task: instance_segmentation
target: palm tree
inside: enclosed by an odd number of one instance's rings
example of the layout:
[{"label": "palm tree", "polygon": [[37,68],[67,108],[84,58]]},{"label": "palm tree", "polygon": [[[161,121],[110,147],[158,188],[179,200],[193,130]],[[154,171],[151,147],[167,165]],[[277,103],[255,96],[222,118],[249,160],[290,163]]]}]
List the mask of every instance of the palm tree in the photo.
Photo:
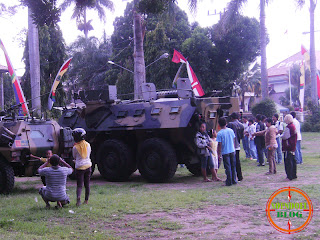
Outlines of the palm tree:
[{"label": "palm tree", "polygon": [[[267,38],[265,23],[266,16],[265,13],[265,6],[268,2],[268,0],[260,0],[260,40],[261,62],[261,86],[262,98],[264,99],[268,97],[268,81],[267,66],[266,45],[266,36]],[[229,23],[236,18],[234,17],[239,14],[240,9],[243,4],[247,2],[247,0],[231,0],[228,5],[227,7],[226,18],[225,18]]]},{"label": "palm tree", "polygon": [[88,32],[93,29],[93,25],[92,27],[91,22],[93,20],[87,20],[87,10],[90,9],[96,10],[98,13],[99,19],[104,21],[105,23],[105,12],[104,8],[109,9],[107,10],[113,11],[114,9],[113,2],[110,0],[64,0],[64,2],[60,6],[63,11],[73,4],[75,4],[74,11],[73,9],[72,19],[76,19],[78,27],[79,30],[84,32],[86,39],[88,36]]},{"label": "palm tree", "polygon": [[253,68],[248,69],[246,72],[242,73],[235,83],[236,89],[237,94],[240,96],[241,104],[242,108],[244,108],[244,103],[245,93],[248,92],[253,92],[255,96],[259,96],[261,93],[260,82],[261,76],[261,72],[260,65],[256,63],[256,64],[251,67]]},{"label": "palm tree", "polygon": [[[134,34],[134,98],[136,99],[141,98],[142,94],[141,87],[142,84],[146,82],[145,65],[143,46],[144,32],[144,26],[142,25],[142,21],[141,16],[138,11],[138,8],[140,0],[134,0],[133,18]],[[189,5],[191,10],[194,11],[196,10],[198,0],[188,0]],[[167,0],[167,4],[171,4],[175,2],[175,0]]]}]

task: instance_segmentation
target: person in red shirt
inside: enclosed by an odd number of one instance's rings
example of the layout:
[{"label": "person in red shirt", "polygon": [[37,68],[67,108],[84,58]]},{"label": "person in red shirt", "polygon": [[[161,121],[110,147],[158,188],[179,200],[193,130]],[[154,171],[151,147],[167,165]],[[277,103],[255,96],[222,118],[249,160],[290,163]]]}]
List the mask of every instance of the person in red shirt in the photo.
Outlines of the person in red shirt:
[{"label": "person in red shirt", "polygon": [[284,119],[284,121],[287,125],[282,135],[281,134],[282,142],[282,150],[284,153],[284,157],[285,169],[287,177],[290,181],[297,178],[297,167],[294,154],[296,149],[297,139],[297,132],[294,124],[293,123],[293,118],[291,114],[287,114]]}]

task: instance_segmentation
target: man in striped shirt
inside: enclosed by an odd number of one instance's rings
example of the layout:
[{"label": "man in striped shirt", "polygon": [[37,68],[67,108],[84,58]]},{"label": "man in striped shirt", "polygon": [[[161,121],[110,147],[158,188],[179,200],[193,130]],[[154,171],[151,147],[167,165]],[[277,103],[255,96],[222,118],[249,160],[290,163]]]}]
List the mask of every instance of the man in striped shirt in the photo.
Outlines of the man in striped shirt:
[{"label": "man in striped shirt", "polygon": [[[42,187],[39,191],[39,193],[42,197],[46,204],[46,208],[50,208],[49,202],[57,202],[57,206],[60,207],[65,204],[69,203],[69,198],[66,192],[66,186],[67,176],[71,174],[73,171],[72,167],[57,155],[55,153],[49,160],[39,167],[38,171],[41,176],[46,176],[46,186]],[[47,167],[50,163],[52,167]],[[62,167],[59,165],[61,163]]]}]

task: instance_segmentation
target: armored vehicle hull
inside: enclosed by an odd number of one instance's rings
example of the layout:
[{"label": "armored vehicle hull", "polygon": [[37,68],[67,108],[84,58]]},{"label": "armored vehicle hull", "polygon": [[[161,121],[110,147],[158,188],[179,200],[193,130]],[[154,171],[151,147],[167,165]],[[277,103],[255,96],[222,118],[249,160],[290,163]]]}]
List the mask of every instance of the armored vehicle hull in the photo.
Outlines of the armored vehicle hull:
[{"label": "armored vehicle hull", "polygon": [[[85,129],[87,133],[87,139],[90,143],[93,150],[91,157],[97,165],[99,171],[104,178],[110,181],[124,181],[137,169],[145,179],[151,182],[165,182],[174,176],[178,163],[185,164],[194,175],[200,175],[200,162],[196,153],[194,138],[201,122],[205,120],[208,129],[216,128],[218,118],[233,111],[239,111],[238,98],[214,97],[201,98],[191,97],[183,98],[178,96],[173,98],[157,98],[138,101],[122,101],[114,102],[107,99],[83,99],[86,105],[84,109],[66,109],[59,120],[59,124],[64,127],[76,128],[80,127]],[[81,94],[86,96],[91,95],[100,96],[99,92],[91,94]]]},{"label": "armored vehicle hull", "polygon": [[[36,156],[45,156],[47,150],[51,150],[55,153],[64,154],[67,160],[69,160],[72,146],[73,146],[73,140],[71,134],[71,129],[62,129],[57,122],[52,120],[48,121],[43,120],[32,120],[28,121],[22,120],[5,119],[0,122],[0,193],[7,193],[11,192],[14,186],[14,176],[34,176],[41,163],[37,160],[30,157],[30,153]],[[71,138],[67,138],[68,134]]]}]

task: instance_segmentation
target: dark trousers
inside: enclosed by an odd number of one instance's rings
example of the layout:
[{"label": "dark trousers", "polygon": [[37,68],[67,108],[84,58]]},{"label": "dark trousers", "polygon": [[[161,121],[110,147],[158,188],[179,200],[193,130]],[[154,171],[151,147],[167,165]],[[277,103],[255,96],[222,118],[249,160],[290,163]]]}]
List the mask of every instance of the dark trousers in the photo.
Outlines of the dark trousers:
[{"label": "dark trousers", "polygon": [[297,166],[296,162],[295,157],[292,152],[287,151],[287,152],[284,153],[285,173],[286,171],[287,178],[290,180],[297,178]]},{"label": "dark trousers", "polygon": [[78,170],[76,169],[77,188],[77,199],[79,200],[81,196],[82,188],[83,184],[85,187],[85,200],[87,200],[89,199],[90,189],[90,183],[91,171],[91,167],[87,168],[89,169],[83,170]]},{"label": "dark trousers", "polygon": [[240,150],[236,150],[235,154],[236,166],[237,177],[238,181],[242,181],[243,178],[241,168],[240,158],[239,153],[240,155]]},{"label": "dark trousers", "polygon": [[229,186],[237,183],[236,178],[236,164],[234,154],[234,152],[231,153],[222,155],[223,159],[224,166],[226,175],[227,177],[226,181],[226,185]]},{"label": "dark trousers", "polygon": [[256,146],[257,152],[257,156],[259,164],[263,165],[264,163],[264,147],[261,147],[263,146],[259,143],[257,143]]}]

